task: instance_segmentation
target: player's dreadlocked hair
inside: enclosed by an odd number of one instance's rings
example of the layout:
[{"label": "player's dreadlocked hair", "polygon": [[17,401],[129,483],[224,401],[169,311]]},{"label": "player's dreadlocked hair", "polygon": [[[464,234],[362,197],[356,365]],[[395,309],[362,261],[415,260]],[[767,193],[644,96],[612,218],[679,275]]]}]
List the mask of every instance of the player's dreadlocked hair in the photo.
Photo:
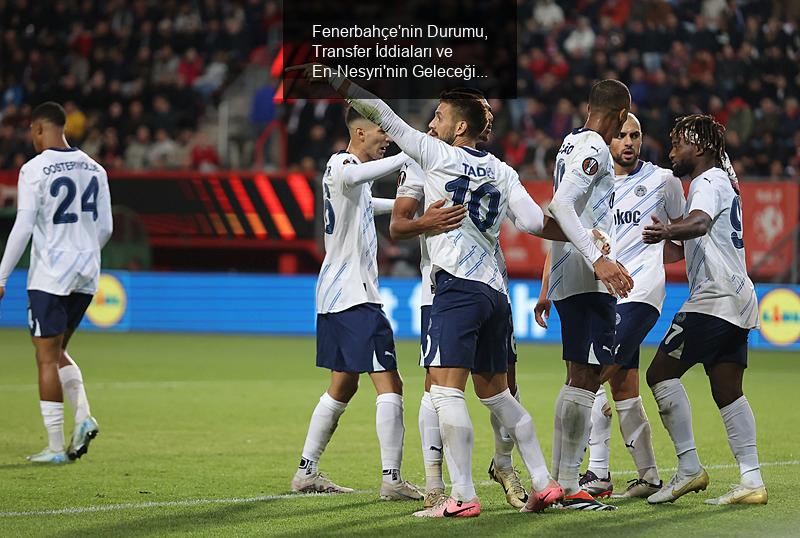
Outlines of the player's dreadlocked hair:
[{"label": "player's dreadlocked hair", "polygon": [[687,142],[713,154],[716,165],[724,169],[728,175],[735,191],[739,194],[738,179],[725,150],[725,127],[714,119],[711,115],[693,114],[678,119],[670,134],[670,138],[681,138]]}]

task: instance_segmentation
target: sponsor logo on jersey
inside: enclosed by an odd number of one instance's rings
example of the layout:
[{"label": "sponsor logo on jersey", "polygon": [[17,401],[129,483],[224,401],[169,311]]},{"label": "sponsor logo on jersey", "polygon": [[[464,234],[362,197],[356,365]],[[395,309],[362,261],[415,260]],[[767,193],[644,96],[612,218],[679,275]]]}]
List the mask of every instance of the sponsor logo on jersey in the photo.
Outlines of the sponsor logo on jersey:
[{"label": "sponsor logo on jersey", "polygon": [[598,164],[597,160],[591,157],[587,157],[589,158],[584,159],[582,163],[582,168],[584,172],[588,175],[592,175],[596,174],[599,168],[599,164]]},{"label": "sponsor logo on jersey", "polygon": [[779,288],[771,291],[762,298],[759,310],[760,326],[761,335],[768,341],[776,346],[786,346],[796,344],[800,338],[800,296],[795,291],[785,288]]},{"label": "sponsor logo on jersey", "polygon": [[125,313],[127,305],[127,297],[124,286],[115,276],[108,274],[101,274],[98,285],[97,291],[86,313],[88,318],[95,326],[103,328],[109,328],[118,324],[123,317]]},{"label": "sponsor logo on jersey", "polygon": [[623,224],[633,224],[638,225],[641,221],[642,214],[639,210],[633,211],[622,211],[617,209],[614,215],[614,223],[616,227]]},{"label": "sponsor logo on jersey", "polygon": [[646,195],[647,193],[647,189],[644,185],[640,185],[635,188],[634,193],[637,197],[642,197]]}]

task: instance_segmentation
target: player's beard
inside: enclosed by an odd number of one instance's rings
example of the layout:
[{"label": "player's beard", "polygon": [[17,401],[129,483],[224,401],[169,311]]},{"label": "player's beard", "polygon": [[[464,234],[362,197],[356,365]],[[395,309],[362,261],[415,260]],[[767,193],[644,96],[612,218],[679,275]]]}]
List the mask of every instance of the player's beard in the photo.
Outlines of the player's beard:
[{"label": "player's beard", "polygon": [[690,174],[692,170],[692,166],[684,161],[677,162],[673,162],[672,170],[675,177],[681,178],[686,176]]},{"label": "player's beard", "polygon": [[443,132],[437,130],[438,138],[448,144],[448,145],[452,145],[456,138],[455,133],[455,129],[454,126],[450,132]]}]

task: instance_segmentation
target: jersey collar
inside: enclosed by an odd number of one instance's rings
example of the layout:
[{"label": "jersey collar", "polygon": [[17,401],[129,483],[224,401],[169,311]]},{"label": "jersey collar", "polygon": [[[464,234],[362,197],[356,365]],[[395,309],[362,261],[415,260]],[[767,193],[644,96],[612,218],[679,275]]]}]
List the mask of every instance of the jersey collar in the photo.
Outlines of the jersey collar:
[{"label": "jersey collar", "polygon": [[69,152],[76,151],[79,149],[76,147],[64,148],[60,148],[50,147],[52,148],[48,148],[45,150],[49,150],[61,152]]},{"label": "jersey collar", "polygon": [[478,150],[464,146],[459,146],[461,149],[472,155],[476,157],[483,157],[487,155],[487,151]]}]

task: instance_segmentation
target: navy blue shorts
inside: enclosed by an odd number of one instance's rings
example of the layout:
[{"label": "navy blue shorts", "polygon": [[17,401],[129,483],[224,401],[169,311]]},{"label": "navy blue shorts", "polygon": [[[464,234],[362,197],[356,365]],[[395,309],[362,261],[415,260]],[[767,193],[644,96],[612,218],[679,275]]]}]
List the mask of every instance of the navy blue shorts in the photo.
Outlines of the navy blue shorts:
[{"label": "navy blue shorts", "polygon": [[514,333],[514,327],[513,318],[510,307],[509,305],[508,328],[508,334],[507,363],[510,364],[516,363],[518,358],[517,354],[516,341]]},{"label": "navy blue shorts", "polygon": [[590,292],[571,296],[565,299],[553,301],[561,321],[562,353],[563,360],[580,363],[608,365],[613,363],[613,352],[615,341],[616,299],[608,293]]},{"label": "navy blue shorts", "polygon": [[502,373],[507,371],[509,336],[508,332],[509,306],[507,296],[484,283],[455,277],[443,271],[439,271],[436,276],[437,287],[431,311],[429,332],[430,342],[424,360],[424,366],[466,368],[476,373]]},{"label": "navy blue shorts", "polygon": [[673,358],[693,364],[702,363],[707,373],[715,365],[721,363],[737,363],[747,368],[747,349],[749,329],[742,328],[716,316],[692,312],[678,312],[673,319],[671,326],[658,348]]},{"label": "navy blue shorts", "polygon": [[42,337],[51,337],[75,330],[79,325],[94,296],[76,292],[66,296],[61,296],[38,290],[28,290],[29,303],[28,310],[28,317],[31,336]]},{"label": "navy blue shorts", "polygon": [[639,302],[631,302],[616,305],[615,362],[621,365],[622,369],[639,369],[640,347],[644,339],[657,321],[660,315],[658,310],[650,304]]},{"label": "navy blue shorts", "polygon": [[420,346],[421,351],[420,354],[420,366],[425,366],[424,362],[425,356],[430,345],[429,340],[430,318],[430,314],[432,307],[431,305],[421,306],[421,323]]},{"label": "navy blue shorts", "polygon": [[366,373],[397,370],[396,354],[392,328],[380,305],[369,303],[363,303],[337,313],[317,314],[317,366],[339,372]]}]

